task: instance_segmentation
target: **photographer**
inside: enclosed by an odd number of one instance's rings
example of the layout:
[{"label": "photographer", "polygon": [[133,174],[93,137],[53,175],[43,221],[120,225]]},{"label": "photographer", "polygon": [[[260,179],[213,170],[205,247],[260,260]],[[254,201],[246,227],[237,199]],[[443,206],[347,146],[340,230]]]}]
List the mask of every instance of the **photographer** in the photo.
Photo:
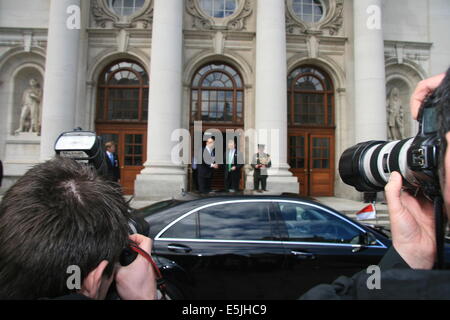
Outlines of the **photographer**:
[{"label": "photographer", "polygon": [[[149,254],[152,246],[150,239],[140,235],[129,236],[128,220],[129,220],[128,206],[115,184],[100,178],[92,168],[64,158],[58,158],[33,167],[7,191],[0,205],[0,299],[15,300],[56,299],[104,299],[114,279],[116,283],[117,292],[123,300],[154,299],[156,295],[156,285],[154,272],[147,261],[140,256],[128,267],[121,267],[118,262],[122,252],[132,240]],[[70,267],[76,266],[80,271],[78,288],[69,287]]]},{"label": "photographer", "polygon": [[[420,195],[414,195],[402,190],[403,182],[402,177],[398,172],[393,172],[385,188],[390,217],[393,245],[379,264],[381,273],[379,289],[369,289],[367,284],[371,275],[364,270],[350,278],[340,277],[332,285],[319,285],[308,292],[300,299],[450,299],[450,271],[432,270],[436,262],[436,233],[434,209],[433,203]],[[411,110],[414,118],[417,119],[422,102],[434,91],[438,101],[439,136],[442,142],[443,151],[440,160],[440,184],[444,200],[444,210],[450,219],[450,151],[447,147],[450,143],[450,68],[447,73],[420,82],[411,99]]]}]

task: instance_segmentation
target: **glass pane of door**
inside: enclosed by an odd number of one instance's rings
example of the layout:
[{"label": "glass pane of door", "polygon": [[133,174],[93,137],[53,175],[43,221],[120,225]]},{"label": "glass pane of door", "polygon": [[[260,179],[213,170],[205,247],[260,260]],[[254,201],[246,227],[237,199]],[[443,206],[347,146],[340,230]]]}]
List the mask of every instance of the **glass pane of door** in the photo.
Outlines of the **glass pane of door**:
[{"label": "glass pane of door", "polygon": [[143,166],[143,134],[125,134],[125,142],[124,146],[125,150],[125,166]]},{"label": "glass pane of door", "polygon": [[330,138],[326,137],[327,138],[317,137],[312,137],[312,147],[311,145],[312,152],[312,169],[330,169]]}]

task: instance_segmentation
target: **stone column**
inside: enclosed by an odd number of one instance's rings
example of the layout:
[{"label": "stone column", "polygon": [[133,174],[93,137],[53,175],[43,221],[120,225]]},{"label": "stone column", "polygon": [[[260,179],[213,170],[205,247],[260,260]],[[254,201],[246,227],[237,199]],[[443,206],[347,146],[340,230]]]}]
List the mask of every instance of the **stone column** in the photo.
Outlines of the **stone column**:
[{"label": "stone column", "polygon": [[183,188],[186,188],[186,172],[183,166],[173,162],[171,156],[172,150],[177,143],[171,141],[171,136],[174,131],[181,128],[182,86],[183,24],[184,1],[176,0],[154,0],[154,12],[150,74],[150,85],[147,154],[147,160],[145,168],[137,178],[135,185],[135,195],[137,200],[151,200],[165,198],[180,195]]},{"label": "stone column", "polygon": [[355,0],[353,9],[354,13],[354,53],[355,75],[355,139],[357,143],[370,140],[386,140],[387,138],[385,65],[384,52],[384,42],[381,16],[382,0]]},{"label": "stone column", "polygon": [[[297,178],[292,176],[287,163],[287,63],[286,45],[285,1],[275,0],[257,0],[256,61],[256,70],[255,125],[258,143],[266,144],[266,152],[270,154],[272,158],[273,169],[269,171],[268,188],[270,192],[291,192],[298,193],[299,189]],[[257,146],[253,146],[255,151]]]},{"label": "stone column", "polygon": [[[54,145],[57,138],[62,132],[73,130],[75,122],[78,62],[80,32],[79,28],[72,29],[68,28],[68,21],[70,26],[78,18],[76,8],[80,8],[80,0],[51,0],[50,8],[47,51],[44,84],[44,90],[42,115],[41,144],[41,153],[40,157],[41,161],[48,160],[54,156]],[[74,5],[75,11],[67,10]],[[75,16],[75,20],[71,19]]]}]

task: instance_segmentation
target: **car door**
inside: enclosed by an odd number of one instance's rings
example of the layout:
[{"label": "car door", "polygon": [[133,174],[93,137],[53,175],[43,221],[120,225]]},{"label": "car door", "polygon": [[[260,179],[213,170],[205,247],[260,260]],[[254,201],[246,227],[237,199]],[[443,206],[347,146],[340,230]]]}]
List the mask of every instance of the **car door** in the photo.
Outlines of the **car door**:
[{"label": "car door", "polygon": [[204,206],[185,216],[164,231],[156,238],[158,254],[174,261],[184,269],[192,279],[192,289],[195,299],[272,299],[281,298],[283,267],[285,256],[284,248],[274,227],[278,224],[274,219],[273,204],[269,201],[261,201],[237,200],[216,203]]},{"label": "car door", "polygon": [[286,299],[297,298],[316,285],[325,283],[331,283],[341,275],[350,276],[366,268],[370,265],[376,265],[387,250],[386,246],[375,238],[375,236],[351,221],[337,214],[318,205],[293,201],[277,201],[276,206],[280,219],[283,244],[286,250],[285,281],[290,285],[286,287]]}]

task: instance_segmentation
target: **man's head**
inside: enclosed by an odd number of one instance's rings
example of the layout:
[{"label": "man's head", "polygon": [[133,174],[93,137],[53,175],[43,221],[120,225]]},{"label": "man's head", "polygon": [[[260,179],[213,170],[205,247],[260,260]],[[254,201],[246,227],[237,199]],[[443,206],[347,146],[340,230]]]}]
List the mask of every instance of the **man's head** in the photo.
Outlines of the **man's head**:
[{"label": "man's head", "polygon": [[234,140],[232,139],[231,138],[228,142],[228,148],[229,150],[233,150],[236,149],[236,144]]},{"label": "man's head", "polygon": [[209,137],[211,138],[208,138],[206,142],[206,146],[210,149],[214,149],[215,145],[215,138],[213,137]]},{"label": "man's head", "polygon": [[258,144],[258,152],[260,153],[264,153],[265,149],[265,145],[263,144]]},{"label": "man's head", "polygon": [[68,159],[58,158],[36,166],[19,179],[6,193],[0,205],[0,299],[27,299],[52,298],[74,293],[67,286],[69,276],[68,271],[69,266],[77,266],[81,272],[81,293],[92,298],[104,298],[111,282],[115,266],[123,249],[128,244],[128,226],[129,214],[128,207],[119,189],[113,184],[97,176],[94,170],[89,167]]},{"label": "man's head", "polygon": [[116,143],[114,141],[110,141],[105,144],[105,148],[107,152],[108,151],[112,153],[115,153],[116,151]]}]

